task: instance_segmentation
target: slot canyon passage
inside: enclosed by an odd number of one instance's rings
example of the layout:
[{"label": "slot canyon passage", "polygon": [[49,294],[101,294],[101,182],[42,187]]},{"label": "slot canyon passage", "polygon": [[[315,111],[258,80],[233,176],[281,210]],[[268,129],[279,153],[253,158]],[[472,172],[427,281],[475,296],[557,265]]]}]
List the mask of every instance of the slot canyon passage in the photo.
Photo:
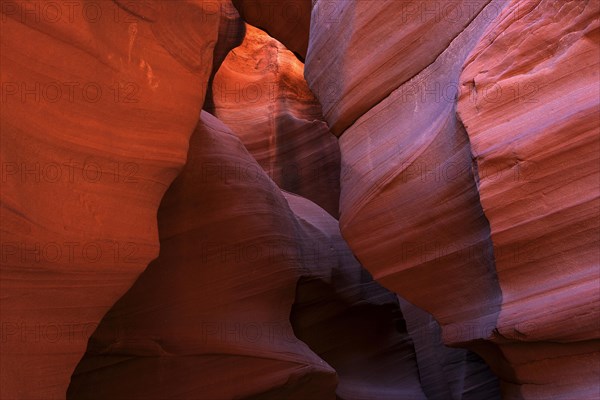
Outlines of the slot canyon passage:
[{"label": "slot canyon passage", "polygon": [[0,400],[91,399],[299,399],[383,400],[600,399],[600,0],[2,0],[0,36],[1,104],[0,127],[1,179],[0,360]]}]

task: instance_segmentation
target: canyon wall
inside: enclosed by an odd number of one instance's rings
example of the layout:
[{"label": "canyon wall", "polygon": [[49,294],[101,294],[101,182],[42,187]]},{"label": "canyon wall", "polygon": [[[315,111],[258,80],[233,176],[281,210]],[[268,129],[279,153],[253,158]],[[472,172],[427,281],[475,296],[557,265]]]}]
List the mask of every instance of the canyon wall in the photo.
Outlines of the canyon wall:
[{"label": "canyon wall", "polygon": [[306,0],[56,1],[7,1],[1,3],[0,218],[1,222],[0,315],[1,323],[0,398],[5,399],[221,399],[238,398],[261,399],[600,399],[600,242],[600,0]]},{"label": "canyon wall", "polygon": [[598,398],[600,365],[598,352],[599,322],[599,135],[600,116],[598,83],[599,45],[599,1],[556,1],[408,2],[399,7],[395,1],[317,2],[314,7],[306,69],[307,81],[323,105],[323,113],[333,132],[340,137],[341,169],[340,227],[343,235],[364,267],[383,285],[432,315],[440,325],[443,343],[477,351],[501,378],[503,398],[549,399]]},{"label": "canyon wall", "polygon": [[196,126],[212,64],[212,57],[219,30],[219,12],[202,1],[148,2],[135,11],[113,1],[55,2],[48,10],[44,2],[2,2],[1,53],[2,106],[1,125],[2,186],[1,197],[2,222],[1,315],[2,324],[1,395],[2,399],[63,398],[74,367],[85,350],[87,340],[106,311],[126,291],[159,251],[156,214],[162,195],[184,165],[190,136]]},{"label": "canyon wall", "polygon": [[[219,120],[204,112],[191,140],[188,161],[185,168],[168,190],[159,209],[160,255],[107,314],[92,337],[86,354],[73,375],[68,398],[128,399],[143,398],[256,398],[277,399],[336,398],[336,392],[343,399],[359,399],[363,397],[425,399],[419,382],[413,347],[407,334],[396,329],[395,318],[402,318],[395,297],[365,276],[340,235],[336,220],[310,201],[281,191],[260,168],[239,139]],[[252,177],[223,174],[238,165],[261,173]],[[173,386],[164,381],[179,382]]]}]

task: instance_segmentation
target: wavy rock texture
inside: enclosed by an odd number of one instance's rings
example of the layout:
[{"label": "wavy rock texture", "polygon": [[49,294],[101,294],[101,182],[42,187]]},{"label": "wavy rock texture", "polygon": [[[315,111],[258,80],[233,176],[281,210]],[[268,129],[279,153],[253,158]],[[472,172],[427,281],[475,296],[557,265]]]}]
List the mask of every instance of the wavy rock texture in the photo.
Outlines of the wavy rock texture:
[{"label": "wavy rock texture", "polygon": [[[525,398],[593,398],[600,394],[598,353],[590,354],[599,335],[600,321],[598,261],[600,257],[600,222],[597,217],[600,201],[600,93],[598,89],[600,54],[600,2],[513,1],[491,26],[467,60],[462,75],[458,110],[468,132],[477,164],[481,202],[490,224],[498,277],[503,299],[497,325],[500,351],[515,368],[515,376],[521,387],[510,387],[511,392],[520,390]],[[570,368],[569,379],[558,378]],[[543,375],[538,369],[545,364]]]},{"label": "wavy rock texture", "polygon": [[600,399],[600,280],[597,273],[600,262],[600,92],[600,0],[320,0],[36,1],[2,1],[0,146],[1,164],[1,321],[0,399],[228,399],[511,399]]},{"label": "wavy rock texture", "polygon": [[[365,114],[343,134],[340,140],[342,159],[340,213],[340,224],[343,234],[360,261],[378,281],[412,303],[432,314],[441,326],[444,344],[463,345],[491,337],[500,308],[501,294],[497,281],[488,224],[480,205],[474,176],[471,171],[471,154],[467,135],[455,114],[455,99],[462,63],[479,39],[488,22],[481,14],[451,44],[436,61]],[[497,384],[482,365],[467,353],[442,352],[440,340],[434,336],[430,340],[414,337],[422,382],[431,383],[428,396],[442,398],[461,398],[482,393],[491,398],[497,397]],[[443,367],[444,358],[457,360],[456,371],[444,372]],[[472,393],[470,382],[478,381],[480,375],[485,377],[478,392]],[[416,321],[410,329],[416,332],[419,325]],[[435,353],[433,365],[426,359]],[[456,376],[467,384],[455,384]],[[435,327],[428,327],[436,334]]]},{"label": "wavy rock texture", "polygon": [[442,54],[433,64],[364,115],[344,133],[339,142],[342,152],[341,230],[357,257],[376,279],[414,304],[433,314],[441,325],[447,344],[456,344],[485,338],[492,332],[499,310],[501,296],[496,277],[488,224],[480,205],[475,180],[471,172],[471,154],[467,135],[456,117],[454,99],[462,63],[469,51],[477,42],[488,21],[479,16]]},{"label": "wavy rock texture", "polygon": [[2,322],[1,399],[46,399],[63,398],[72,372],[85,350],[87,339],[107,309],[119,298],[158,252],[156,212],[163,193],[184,164],[190,135],[196,124],[212,62],[213,47],[218,35],[219,15],[202,2],[145,2],[147,8],[129,11],[112,2],[53,2],[50,10],[44,2],[2,2],[2,92],[1,123],[2,189],[1,198],[2,220],[1,317]]},{"label": "wavy rock texture", "polygon": [[[123,399],[146,398],[335,398],[338,371],[339,377],[338,395],[345,399],[370,398],[379,392],[385,398],[424,399],[419,383],[412,345],[406,334],[398,332],[389,313],[399,310],[391,294],[361,274],[361,269],[341,237],[336,221],[315,204],[292,194],[283,194],[260,168],[235,135],[219,120],[203,111],[201,121],[191,140],[188,162],[163,199],[158,215],[161,246],[160,255],[109,312],[93,336],[87,353],[75,372],[68,398],[108,398]],[[359,332],[350,333],[348,341],[338,347],[342,354],[331,354],[336,338],[331,331],[326,337],[308,338],[307,343],[315,341],[330,363],[326,363],[294,336],[294,330],[315,336],[315,329],[307,330],[315,319],[324,321],[332,329],[343,329],[344,325],[374,323],[380,327],[369,340]],[[380,380],[389,385],[373,386],[372,370],[363,371],[359,368],[366,360],[382,363]],[[323,291],[315,284],[330,287],[338,302],[327,301],[328,308],[314,308]],[[261,174],[253,177],[229,175],[225,172],[240,165],[250,165]],[[353,313],[348,304],[358,305],[367,298],[374,304],[362,306],[368,314]],[[299,277],[297,306],[293,318],[298,326],[291,330],[290,312],[295,299],[296,284]],[[358,340],[367,346],[352,349]],[[187,379],[192,370],[197,379]],[[178,383],[166,386],[164,380]]]},{"label": "wavy rock texture", "polygon": [[276,1],[266,0],[233,0],[233,3],[239,11],[243,19],[250,24],[267,32],[271,36],[281,42],[303,60],[306,56],[308,46],[310,25],[311,21],[311,13],[313,0],[280,0]]},{"label": "wavy rock texture", "polygon": [[[355,43],[374,33],[355,12],[362,4],[337,2],[340,27],[324,23],[311,25],[311,43],[306,70],[308,83],[323,103],[326,120],[340,139],[342,158],[340,220],[342,232],[356,256],[380,283],[431,314],[440,325],[443,343],[467,347],[480,353],[501,378],[504,398],[596,398],[598,394],[598,249],[598,2],[491,2],[463,29],[445,29],[449,45],[432,32],[445,23],[434,24],[422,15],[413,22],[423,25],[421,43],[434,42],[439,48],[426,54],[434,63],[425,62],[420,49],[409,49],[418,36],[403,36],[393,43],[396,49],[406,46],[402,58],[413,65],[413,74],[396,75],[401,68],[377,60],[394,52],[374,49],[372,76],[389,78],[388,92],[367,90],[369,83],[344,86],[345,80],[327,94],[320,91],[329,74],[342,77],[346,62],[360,76],[360,62],[349,63],[361,50]],[[445,375],[428,362],[432,354],[454,356],[420,336],[425,328],[435,335],[436,329],[406,303],[405,317],[415,342],[422,381],[429,396],[469,396],[468,383],[462,393],[452,384],[456,371]],[[378,31],[394,30],[397,21],[374,7],[371,13]],[[480,379],[477,359],[465,352],[467,361],[462,364],[467,382]],[[346,90],[363,91],[367,100],[374,92],[377,96],[351,111],[343,104],[359,105]],[[492,385],[481,393],[493,393]]]},{"label": "wavy rock texture", "polygon": [[213,107],[210,111],[229,126],[242,140],[245,146],[268,174],[282,189],[298,194],[315,202],[334,216],[338,215],[340,154],[337,141],[323,121],[319,103],[309,89],[303,76],[304,65],[280,43],[257,28],[247,25],[243,43],[229,54],[216,74],[212,86]]},{"label": "wavy rock texture", "polygon": [[312,13],[309,52],[306,59],[306,77],[310,87],[322,104],[325,118],[334,134],[340,135],[362,115],[388,96],[391,92],[436,60],[449,44],[468,24],[489,0],[461,0],[448,2],[444,0],[404,1],[390,0],[355,0],[316,1]]}]

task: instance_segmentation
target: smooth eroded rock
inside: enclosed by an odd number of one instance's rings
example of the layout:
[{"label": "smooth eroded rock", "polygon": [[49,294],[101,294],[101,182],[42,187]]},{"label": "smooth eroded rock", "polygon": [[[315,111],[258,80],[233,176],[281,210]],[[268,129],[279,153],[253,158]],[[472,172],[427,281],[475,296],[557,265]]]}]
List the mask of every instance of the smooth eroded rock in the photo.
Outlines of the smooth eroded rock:
[{"label": "smooth eroded rock", "polygon": [[[238,138],[213,116],[203,111],[199,125],[192,137],[187,164],[164,196],[158,214],[161,248],[159,256],[108,313],[92,337],[86,354],[73,375],[67,398],[161,399],[166,398],[237,398],[269,393],[300,399],[306,397],[335,398],[336,372],[294,336],[289,320],[296,284],[304,262],[299,246],[293,214],[279,189],[263,172],[257,180],[227,174],[228,170],[239,165],[257,165]],[[178,381],[177,385],[165,385],[163,379]]]},{"label": "smooth eroded rock", "polygon": [[[353,123],[397,88],[408,81],[433,62],[490,0],[461,0],[457,1],[435,0],[410,1],[386,0],[318,0],[312,10],[309,50],[306,60],[306,78],[309,85],[323,106],[323,113],[333,133],[339,136]],[[489,19],[496,10],[489,10],[484,18]]]},{"label": "smooth eroded rock", "polygon": [[205,8],[203,1],[146,2],[147,8],[131,11],[111,1],[58,2],[2,2],[1,44],[2,82],[0,151],[2,162],[1,222],[2,226],[1,311],[2,329],[1,398],[63,399],[72,372],[100,318],[127,289],[158,252],[156,213],[161,197],[185,162],[189,137],[196,124],[212,62],[213,48],[219,31],[219,15]]},{"label": "smooth eroded rock", "polygon": [[471,153],[467,135],[456,115],[455,97],[463,61],[478,41],[488,22],[482,13],[465,31],[460,34],[435,62],[364,115],[340,137],[342,159],[340,215],[341,230],[356,256],[377,281],[431,314],[441,324],[445,344],[458,344],[489,337],[494,329],[502,298],[495,271],[489,227],[481,207],[474,176],[471,170]]},{"label": "smooth eroded rock", "polygon": [[[224,173],[235,165],[257,164],[238,138],[213,116],[203,112],[200,123],[191,140],[188,164],[166,193],[159,211],[161,254],[107,314],[91,339],[87,352],[74,373],[69,391],[69,398],[270,398],[335,398],[338,379],[337,395],[344,399],[389,397],[400,394],[415,399],[425,399],[419,384],[412,344],[404,331],[397,330],[394,321],[401,317],[393,296],[366,277],[341,237],[336,220],[315,204],[301,197],[281,192],[264,172],[257,181]],[[362,335],[343,332],[353,324],[379,326],[371,342]],[[313,340],[316,329],[312,322],[321,319],[325,310],[336,323]],[[374,371],[356,367],[371,362],[385,366],[385,375],[379,374],[373,383]],[[345,342],[342,354],[320,353],[328,363],[314,353]],[[318,299],[323,305],[317,309],[310,303]],[[337,295],[335,300],[326,295],[331,291]],[[178,382],[175,386],[165,384],[165,380]],[[311,348],[297,338],[299,333]],[[216,173],[215,164],[223,168]]]},{"label": "smooth eroded rock", "polygon": [[[339,145],[323,120],[319,103],[308,87],[303,75],[304,65],[280,43],[259,29],[247,25],[244,42],[229,54],[216,74],[212,86],[213,112],[239,136],[249,151],[268,174],[282,189],[298,194],[315,202],[334,216],[338,216],[339,188]],[[242,171],[249,176],[256,175],[257,171]]]},{"label": "smooth eroded rock", "polygon": [[600,224],[597,217],[600,204],[600,141],[600,94],[598,90],[600,50],[599,2],[512,1],[490,28],[466,61],[462,74],[458,111],[468,133],[477,166],[481,203],[490,225],[499,282],[504,299],[497,326],[501,351],[514,369],[521,394],[526,399],[565,398],[587,398],[600,393],[598,355],[591,355],[592,341],[599,339],[600,322],[598,261],[600,257]]}]

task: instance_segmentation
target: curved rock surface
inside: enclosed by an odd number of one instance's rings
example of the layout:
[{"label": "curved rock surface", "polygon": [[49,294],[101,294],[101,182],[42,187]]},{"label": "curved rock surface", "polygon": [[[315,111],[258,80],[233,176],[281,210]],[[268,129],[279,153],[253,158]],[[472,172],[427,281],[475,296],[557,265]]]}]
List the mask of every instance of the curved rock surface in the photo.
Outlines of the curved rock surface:
[{"label": "curved rock surface", "polygon": [[[503,301],[497,325],[497,335],[515,344],[499,344],[504,357],[516,368],[516,377],[526,398],[592,398],[600,393],[600,366],[588,352],[594,346],[587,341],[600,338],[600,308],[598,264],[600,257],[600,222],[597,217],[600,206],[600,93],[598,89],[600,56],[600,1],[556,3],[542,0],[522,2],[513,1],[488,29],[484,37],[468,58],[462,76],[458,110],[468,132],[478,170],[481,204],[490,223],[496,265]],[[557,379],[568,367],[575,379]],[[544,375],[538,372],[540,365],[546,365]],[[530,365],[522,365],[524,357]]]},{"label": "curved rock surface", "polygon": [[145,2],[146,7],[130,11],[111,1],[55,2],[3,2],[1,32],[2,93],[0,149],[2,161],[1,223],[2,227],[1,312],[2,329],[0,398],[7,399],[63,399],[71,373],[85,349],[87,339],[104,313],[126,291],[158,251],[156,212],[162,195],[185,162],[189,137],[197,122],[212,61],[213,48],[218,34],[219,16],[203,2]]},{"label": "curved rock surface", "polygon": [[[502,393],[506,399],[594,398],[599,394],[597,352],[599,333],[598,259],[599,153],[598,139],[599,112],[598,73],[598,2],[490,2],[432,63],[397,89],[355,121],[339,138],[342,155],[340,218],[341,231],[358,258],[380,283],[429,313],[439,322],[445,344],[465,346],[479,353],[502,379]],[[316,77],[324,70],[307,65],[307,79],[314,86]],[[442,388],[442,374],[429,381]],[[415,338],[417,357],[426,355]],[[382,76],[392,67],[377,70]],[[326,114],[331,125],[337,123]],[[388,19],[387,30],[394,24]]]},{"label": "curved rock surface", "polygon": [[[477,188],[471,170],[471,155],[467,134],[456,117],[454,100],[463,60],[478,41],[487,23],[480,15],[444,52],[434,63],[409,82],[399,88],[350,127],[340,139],[342,158],[340,220],[342,233],[361,262],[382,284],[433,315],[441,325],[447,344],[457,344],[488,337],[495,326],[501,300],[494,264],[488,224],[480,206]],[[433,97],[426,90],[440,87]],[[440,276],[453,278],[439,280]]]},{"label": "curved rock surface", "polygon": [[215,75],[212,88],[213,107],[211,111],[240,137],[246,147],[267,173],[282,189],[298,194],[315,202],[334,216],[338,215],[340,154],[337,141],[323,121],[319,103],[309,89],[303,76],[304,66],[295,56],[280,43],[257,28],[247,25],[243,43],[229,54]]},{"label": "curved rock surface", "polygon": [[[405,332],[401,335],[385,312],[364,314],[353,313],[346,303],[357,304],[366,298],[388,297],[389,310],[400,311],[391,294],[373,282],[361,275],[361,269],[342,239],[336,221],[316,205],[298,196],[282,193],[263,171],[255,179],[223,173],[239,165],[258,165],[239,140],[222,122],[204,111],[200,123],[191,140],[188,162],[163,199],[158,215],[161,249],[159,256],[108,313],[92,337],[87,353],[74,373],[68,398],[211,398],[336,398],[337,370],[339,377],[338,397],[345,399],[368,398],[398,398],[424,399],[419,383],[412,345]],[[372,322],[381,325],[372,339],[388,339],[372,341],[357,332],[348,336],[372,347],[371,354],[363,347],[342,346],[343,358],[331,355],[335,370],[293,335],[295,331],[305,332],[310,322],[324,314],[331,318],[338,316],[347,324]],[[340,298],[337,307],[310,309],[320,292],[308,281],[331,286]],[[381,368],[392,384],[367,387],[361,380],[367,381],[375,371],[356,368],[369,358],[374,362],[388,360]],[[299,281],[294,331],[290,323],[290,312],[295,299],[296,283],[301,276],[307,279]],[[318,341],[330,347],[337,337],[333,331]],[[163,384],[165,379],[178,382],[176,387]],[[363,293],[361,283],[375,288]],[[329,347],[323,348],[315,346],[322,350],[329,359]],[[189,380],[190,369],[198,379]],[[336,329],[345,329],[336,319]],[[351,313],[350,319],[344,319],[344,312]]]},{"label": "curved rock surface", "polygon": [[405,323],[395,296],[375,282],[357,261],[340,234],[338,223],[318,206],[300,197],[286,194],[289,205],[299,221],[303,235],[302,243],[308,243],[313,248],[305,254],[318,254],[318,259],[308,264],[311,274],[303,274],[298,283],[295,301],[290,318],[296,336],[310,346],[312,350],[336,370],[339,378],[339,383],[336,394],[339,399],[426,399],[420,384],[413,345],[406,331]]},{"label": "curved rock surface", "polygon": [[[511,339],[522,337],[568,341],[591,339],[600,326],[593,291],[599,284],[596,266],[599,253],[599,221],[594,217],[600,203],[599,175],[600,148],[598,140],[600,116],[600,95],[595,84],[598,80],[600,20],[593,7],[584,7],[580,2],[570,2],[560,7],[552,1],[513,2],[504,12],[507,17],[519,11],[519,18],[499,18],[468,59],[461,77],[460,115],[469,135],[478,169],[481,202],[490,224],[498,274],[505,301],[500,322],[500,334]],[[514,337],[514,326],[525,321],[531,322],[531,332],[523,331]],[[530,314],[539,315],[541,306],[553,309],[552,313],[540,316],[540,321],[532,320]],[[582,313],[577,323],[564,317],[574,309]],[[550,291],[555,293],[541,304],[536,298]],[[535,329],[534,325],[543,325],[545,329]]]},{"label": "curved rock surface", "polygon": [[295,399],[563,400],[600,399],[600,242],[600,69],[600,0],[284,0],[6,1],[0,5],[1,106],[0,277],[0,399],[128,399],[200,398]]},{"label": "curved rock surface", "polygon": [[489,0],[461,0],[448,2],[444,0],[403,1],[391,0],[359,0],[355,1],[339,0],[316,1],[312,13],[309,50],[306,60],[306,80],[323,107],[323,113],[333,133],[339,136],[356,120],[385,98],[395,89],[409,80],[434,61],[450,43],[468,24]]}]

